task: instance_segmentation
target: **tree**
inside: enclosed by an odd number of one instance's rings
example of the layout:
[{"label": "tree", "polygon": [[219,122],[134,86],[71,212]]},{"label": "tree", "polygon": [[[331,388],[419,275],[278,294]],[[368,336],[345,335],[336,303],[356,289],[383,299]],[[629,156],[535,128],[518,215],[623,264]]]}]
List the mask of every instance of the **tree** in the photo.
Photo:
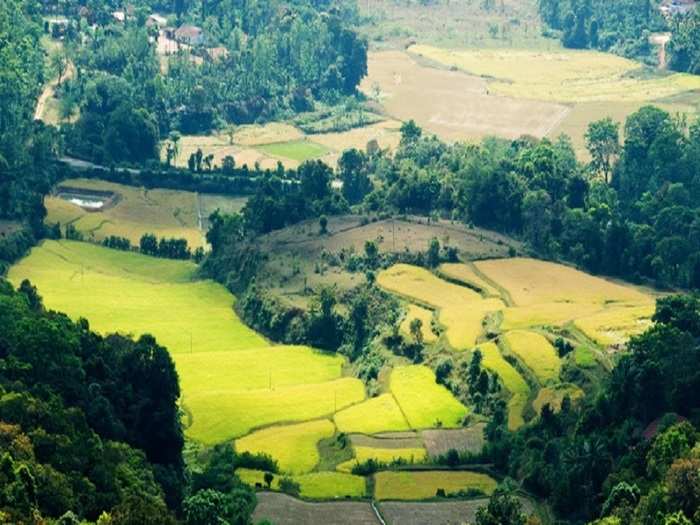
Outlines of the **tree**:
[{"label": "tree", "polygon": [[414,318],[410,323],[409,327],[411,335],[414,341],[418,345],[423,345],[423,333],[422,328],[423,324],[422,320],[418,318]]},{"label": "tree", "polygon": [[488,505],[477,510],[476,519],[476,525],[526,525],[526,517],[522,511],[522,506],[519,500],[511,494],[497,490],[490,499]]},{"label": "tree", "polygon": [[49,60],[49,64],[52,71],[56,73],[57,79],[57,86],[60,88],[65,74],[68,66],[68,60],[63,50],[62,49],[58,49],[53,51],[50,55]]},{"label": "tree", "polygon": [[264,477],[264,481],[269,490],[270,487],[274,479],[274,475],[273,474],[269,472],[265,472]]},{"label": "tree", "polygon": [[338,169],[343,185],[342,191],[343,195],[350,204],[355,204],[361,201],[372,189],[372,185],[368,173],[368,160],[366,155],[362,152],[356,149],[351,149],[343,152],[338,162]]},{"label": "tree", "polygon": [[588,129],[585,135],[586,146],[592,158],[590,165],[595,173],[602,173],[605,182],[609,184],[613,166],[616,158],[619,154],[621,148],[619,142],[619,124],[613,121],[609,117],[589,124]]},{"label": "tree", "polygon": [[324,215],[322,215],[319,220],[320,231],[320,235],[324,235],[328,233],[327,227],[328,225],[328,218]]},{"label": "tree", "polygon": [[429,247],[427,253],[427,262],[430,267],[434,268],[438,266],[440,262],[440,244],[437,238],[432,238],[430,242]]}]

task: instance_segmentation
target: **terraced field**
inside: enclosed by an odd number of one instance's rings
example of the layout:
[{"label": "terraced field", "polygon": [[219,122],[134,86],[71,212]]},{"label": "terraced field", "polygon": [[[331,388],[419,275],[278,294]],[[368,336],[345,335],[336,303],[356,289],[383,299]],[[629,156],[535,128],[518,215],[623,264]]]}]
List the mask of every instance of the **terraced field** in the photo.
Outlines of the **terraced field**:
[{"label": "terraced field", "polygon": [[503,339],[506,347],[522,361],[535,375],[542,384],[558,380],[561,367],[561,361],[556,351],[549,341],[542,335],[534,332],[524,331],[513,331],[505,334]]},{"label": "terraced field", "polygon": [[423,448],[380,448],[372,447],[354,446],[354,458],[337,466],[337,470],[343,472],[351,472],[353,467],[358,464],[373,460],[383,464],[390,464],[395,461],[401,460],[407,463],[418,463],[422,461],[426,458],[426,450]]},{"label": "terraced field", "polygon": [[75,318],[87,317],[93,328],[102,333],[125,330],[136,335],[151,333],[171,351],[181,380],[184,404],[189,416],[188,437],[207,443],[216,443],[244,435],[257,427],[283,422],[302,421],[328,416],[365,398],[364,386],[359,380],[341,377],[341,359],[298,347],[274,347],[240,321],[231,309],[234,299],[224,287],[213,282],[194,280],[195,265],[189,262],[163,260],[71,241],[46,241],[10,270],[9,279],[15,284],[28,277],[38,288],[48,307],[63,311]]},{"label": "terraced field", "polygon": [[409,424],[413,429],[432,428],[438,426],[448,428],[461,426],[462,419],[468,412],[467,408],[457,401],[445,387],[436,383],[434,373],[427,367],[418,365],[395,368],[391,373],[390,388]]},{"label": "terraced field", "polygon": [[477,348],[481,351],[483,358],[483,366],[492,372],[498,374],[505,388],[512,396],[508,404],[508,429],[515,430],[524,424],[523,414],[530,392],[530,388],[527,383],[516,369],[503,358],[496,344],[492,343],[485,343]]},{"label": "terraced field", "polygon": [[[366,483],[365,478],[341,472],[316,472],[308,474],[285,476],[300,484],[300,497],[323,500],[344,498],[348,497],[359,498],[366,495]],[[236,475],[245,483],[253,487],[265,487],[264,476],[266,472],[241,468],[236,470]],[[282,476],[275,474],[270,487],[275,490],[279,490],[279,484]]]},{"label": "terraced field", "polygon": [[333,436],[335,432],[335,426],[328,420],[319,420],[286,426],[275,426],[259,430],[235,441],[236,450],[240,452],[263,453],[271,456],[276,460],[281,471],[286,473],[299,474],[310,472],[317,464],[319,460],[319,453],[316,445],[322,439]]},{"label": "terraced field", "polygon": [[410,428],[408,423],[397,403],[395,397],[390,393],[386,393],[340,411],[333,417],[339,432],[372,434],[390,431],[404,431]]},{"label": "terraced field", "polygon": [[449,343],[454,349],[463,350],[474,346],[483,329],[482,322],[487,313],[503,309],[505,304],[499,299],[483,299],[477,292],[463,286],[456,285],[441,279],[426,269],[404,264],[397,264],[379,274],[377,280],[380,286],[407,299],[439,309],[438,318],[440,323],[446,327],[446,335]]}]

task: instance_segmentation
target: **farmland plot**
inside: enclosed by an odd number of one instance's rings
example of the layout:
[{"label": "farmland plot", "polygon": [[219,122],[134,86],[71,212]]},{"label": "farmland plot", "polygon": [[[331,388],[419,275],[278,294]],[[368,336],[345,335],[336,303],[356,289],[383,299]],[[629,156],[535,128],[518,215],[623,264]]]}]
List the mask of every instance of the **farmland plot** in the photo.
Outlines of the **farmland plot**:
[{"label": "farmland plot", "polygon": [[479,490],[489,496],[495,489],[497,485],[496,481],[487,475],[475,472],[465,471],[386,471],[375,473],[375,498],[379,500],[417,500],[435,497],[438,489],[443,489],[447,495],[471,489]]},{"label": "farmland plot", "polygon": [[552,381],[558,381],[561,367],[561,363],[557,352],[548,340],[540,334],[534,332],[522,331],[513,331],[505,334],[504,341],[508,349],[520,359],[535,375],[542,384]]},{"label": "farmland plot", "polygon": [[86,317],[97,332],[106,333],[121,330],[137,336],[149,332],[168,348],[175,362],[182,386],[182,401],[188,417],[187,435],[196,440],[211,444],[242,436],[256,428],[277,423],[309,420],[331,415],[338,410],[365,400],[364,386],[358,379],[341,377],[342,359],[299,347],[272,347],[260,336],[241,322],[232,309],[234,298],[223,286],[210,281],[195,281],[196,266],[190,262],[154,258],[71,241],[45,241],[11,269],[8,276],[15,286],[27,277],[37,286],[48,307],[65,312],[73,318]]},{"label": "farmland plot", "polygon": [[393,395],[389,393],[385,393],[335,413],[334,420],[339,432],[373,434],[388,431],[399,431],[408,430],[409,426]]}]

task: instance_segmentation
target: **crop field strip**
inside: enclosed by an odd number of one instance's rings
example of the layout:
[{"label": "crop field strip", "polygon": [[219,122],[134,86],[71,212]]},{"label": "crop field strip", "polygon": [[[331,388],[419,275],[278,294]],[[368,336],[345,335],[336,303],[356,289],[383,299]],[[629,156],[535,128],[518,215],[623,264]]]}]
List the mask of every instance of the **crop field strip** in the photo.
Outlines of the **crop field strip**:
[{"label": "crop field strip", "polygon": [[273,492],[265,492],[257,494],[258,502],[253,515],[253,523],[259,523],[264,520],[268,520],[277,525],[291,525],[319,523],[338,525],[382,525],[375,515],[369,502],[353,501],[319,502],[310,502],[297,499],[287,495]]},{"label": "crop field strip", "polygon": [[376,461],[382,464],[390,464],[394,461],[401,460],[409,464],[422,462],[427,456],[425,448],[381,448],[371,447],[353,446],[354,458],[338,465],[337,470],[341,472],[351,472],[355,465],[364,463],[370,460]]},{"label": "crop field strip", "polygon": [[389,393],[384,393],[338,412],[334,416],[334,420],[339,432],[373,434],[388,431],[402,431],[410,428],[393,394]]}]

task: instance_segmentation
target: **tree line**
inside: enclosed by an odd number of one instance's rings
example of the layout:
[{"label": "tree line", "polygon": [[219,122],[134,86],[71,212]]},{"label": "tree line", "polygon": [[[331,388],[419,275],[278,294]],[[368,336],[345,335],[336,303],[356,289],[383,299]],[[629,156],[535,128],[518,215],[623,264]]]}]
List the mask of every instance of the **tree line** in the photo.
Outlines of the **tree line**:
[{"label": "tree line", "polygon": [[688,13],[671,15],[668,21],[659,10],[659,2],[651,0],[628,0],[613,2],[602,0],[538,0],[540,16],[546,25],[557,32],[563,45],[568,48],[581,49],[588,48],[611,52],[644,61],[652,65],[657,65],[654,47],[649,40],[650,33],[672,31],[672,38],[667,48],[669,56],[668,66],[673,70],[696,74],[700,73],[700,13],[696,10]]}]

